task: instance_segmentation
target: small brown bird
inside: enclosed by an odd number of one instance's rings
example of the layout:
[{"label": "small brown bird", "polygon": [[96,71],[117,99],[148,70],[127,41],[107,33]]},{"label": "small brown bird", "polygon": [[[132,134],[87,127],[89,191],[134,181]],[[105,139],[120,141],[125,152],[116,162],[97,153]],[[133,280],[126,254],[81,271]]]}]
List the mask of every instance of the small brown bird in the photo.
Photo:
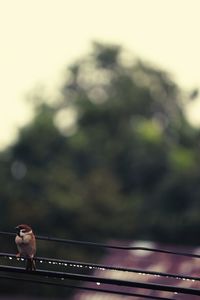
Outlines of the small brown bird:
[{"label": "small brown bird", "polygon": [[25,224],[21,224],[16,227],[17,233],[16,237],[15,238],[15,242],[17,246],[19,253],[15,256],[25,258],[27,259],[26,267],[26,270],[31,271],[32,271],[36,270],[36,266],[34,258],[36,251],[36,243],[35,236],[30,226],[29,226]]}]

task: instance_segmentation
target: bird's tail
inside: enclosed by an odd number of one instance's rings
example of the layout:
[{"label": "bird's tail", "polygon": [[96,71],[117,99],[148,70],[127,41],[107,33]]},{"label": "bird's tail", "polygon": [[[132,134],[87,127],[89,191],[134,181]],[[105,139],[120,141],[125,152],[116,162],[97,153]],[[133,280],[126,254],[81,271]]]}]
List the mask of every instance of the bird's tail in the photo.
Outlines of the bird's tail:
[{"label": "bird's tail", "polygon": [[26,265],[26,270],[29,271],[35,271],[36,269],[36,264],[34,258],[27,258]]}]

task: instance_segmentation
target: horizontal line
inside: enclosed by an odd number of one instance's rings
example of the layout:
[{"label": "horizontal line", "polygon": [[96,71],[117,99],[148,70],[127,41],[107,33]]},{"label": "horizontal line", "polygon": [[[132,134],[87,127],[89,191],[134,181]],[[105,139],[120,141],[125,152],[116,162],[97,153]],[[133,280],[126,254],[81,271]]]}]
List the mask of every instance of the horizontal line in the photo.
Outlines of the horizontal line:
[{"label": "horizontal line", "polygon": [[[139,250],[153,252],[163,253],[176,255],[181,256],[191,257],[196,258],[200,258],[200,255],[196,254],[181,252],[172,251],[163,249],[154,248],[144,247],[124,246],[113,245],[98,243],[83,241],[74,240],[64,239],[52,237],[43,236],[37,235],[36,238],[38,240],[50,241],[55,242],[70,244],[78,245],[83,246],[89,246],[100,248],[104,248],[120,250]],[[5,235],[15,236],[16,235],[15,233],[0,231],[0,234]]]},{"label": "horizontal line", "polygon": [[[52,258],[40,257],[35,257],[35,260],[40,262],[40,261],[48,263],[58,263],[72,265],[77,265],[77,268],[81,266],[88,267],[103,269],[108,270],[118,271],[125,272],[140,273],[148,275],[160,276],[165,277],[169,277],[179,279],[189,280],[200,281],[200,277],[191,276],[187,275],[174,274],[168,273],[159,272],[148,270],[149,271],[138,269],[128,268],[118,267],[100,264],[87,263],[83,262],[67,260],[56,259]],[[6,253],[1,253],[0,251],[0,257],[7,257],[5,258],[13,257],[11,258],[18,260],[16,259],[20,259],[15,256],[17,255]]]},{"label": "horizontal line", "polygon": [[98,282],[101,284],[115,285],[120,286],[138,288],[156,290],[171,292],[176,293],[188,294],[192,295],[196,295],[200,296],[200,289],[187,288],[168,285],[157,284],[153,283],[146,283],[142,282],[128,281],[116,279],[105,278],[96,276],[87,275],[70,273],[60,272],[56,272],[43,270],[31,271],[27,271],[21,268],[12,267],[4,266],[0,265],[0,271],[7,272],[26,274],[30,274],[36,276],[47,276],[51,278],[58,278],[62,279],[62,278],[66,279],[82,281],[91,282]]},{"label": "horizontal line", "polygon": [[31,283],[44,284],[48,285],[55,286],[63,287],[73,289],[80,289],[86,291],[98,292],[105,293],[121,295],[126,296],[136,297],[140,297],[149,299],[162,300],[174,300],[171,298],[161,297],[145,295],[136,293],[125,292],[121,291],[114,291],[100,288],[100,289],[95,288],[83,287],[73,285],[54,283],[56,282],[43,281],[30,279],[24,278],[19,278],[7,276],[1,276],[0,274],[0,278],[3,279],[12,280],[16,280],[22,282],[22,281]]}]

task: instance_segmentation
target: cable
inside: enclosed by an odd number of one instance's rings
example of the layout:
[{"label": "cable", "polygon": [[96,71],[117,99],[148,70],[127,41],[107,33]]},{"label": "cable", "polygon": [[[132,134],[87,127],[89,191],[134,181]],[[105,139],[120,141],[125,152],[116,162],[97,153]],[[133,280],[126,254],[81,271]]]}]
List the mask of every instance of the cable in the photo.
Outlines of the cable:
[{"label": "cable", "polygon": [[151,283],[138,282],[132,281],[128,281],[116,279],[105,278],[96,276],[87,275],[70,273],[41,270],[33,271],[27,271],[21,268],[12,267],[4,266],[0,265],[0,271],[7,272],[25,274],[29,274],[35,276],[42,276],[51,278],[66,279],[81,281],[86,282],[95,282],[101,284],[114,285],[128,287],[147,289],[163,291],[175,293],[187,294],[200,296],[200,289],[187,288],[176,286],[167,285]]},{"label": "cable", "polygon": [[[140,250],[154,252],[170,254],[181,256],[191,257],[196,258],[200,258],[200,255],[196,254],[181,252],[167,250],[161,249],[144,247],[124,246],[113,245],[98,243],[83,241],[74,240],[64,239],[52,237],[42,236],[39,235],[35,237],[37,238],[35,239],[40,240],[51,241],[61,243],[78,245],[83,246],[90,246],[99,248],[103,248],[121,250]],[[2,235],[6,235],[15,236],[16,234],[14,233],[2,231],[0,231],[1,236]]]},{"label": "cable", "polygon": [[24,278],[19,278],[8,276],[0,276],[1,279],[14,280],[32,283],[40,284],[44,284],[52,286],[56,286],[68,288],[73,289],[78,289],[86,291],[98,292],[112,294],[127,296],[136,297],[140,297],[149,299],[162,300],[172,300],[172,298],[161,297],[145,295],[140,294],[136,293],[125,292],[121,291],[113,291],[105,289],[100,289],[88,287],[82,287],[73,285],[54,283],[56,282],[42,281]]},{"label": "cable", "polygon": [[[45,262],[51,264],[66,265],[66,264],[70,267],[75,267],[80,268],[80,266],[82,267],[94,269],[110,270],[117,271],[128,272],[144,274],[148,275],[165,277],[172,278],[187,280],[200,281],[200,277],[191,276],[187,275],[183,275],[167,273],[152,271],[149,270],[147,271],[139,269],[128,268],[111,266],[107,265],[81,262],[77,261],[65,260],[51,258],[41,257],[35,257],[35,260],[41,263]],[[17,260],[20,258],[16,258],[16,255],[7,253],[1,253],[0,251],[0,257],[13,258]]]}]

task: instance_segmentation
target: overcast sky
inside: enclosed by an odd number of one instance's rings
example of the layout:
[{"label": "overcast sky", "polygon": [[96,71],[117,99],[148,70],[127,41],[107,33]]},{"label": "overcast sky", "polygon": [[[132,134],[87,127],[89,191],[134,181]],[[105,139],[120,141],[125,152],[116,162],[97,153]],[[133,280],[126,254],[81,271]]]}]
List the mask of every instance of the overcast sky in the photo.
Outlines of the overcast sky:
[{"label": "overcast sky", "polygon": [[[4,146],[14,138],[17,128],[27,122],[31,116],[30,107],[25,100],[27,93],[39,84],[43,84],[52,91],[58,86],[65,68],[77,58],[88,53],[93,40],[120,44],[137,56],[151,62],[172,73],[177,83],[187,90],[200,86],[200,41],[199,37],[200,21],[200,0],[195,0],[0,0],[0,76],[1,80],[0,97],[1,101],[0,118],[0,148]],[[193,120],[200,123],[200,101],[198,98],[193,106]]]}]

